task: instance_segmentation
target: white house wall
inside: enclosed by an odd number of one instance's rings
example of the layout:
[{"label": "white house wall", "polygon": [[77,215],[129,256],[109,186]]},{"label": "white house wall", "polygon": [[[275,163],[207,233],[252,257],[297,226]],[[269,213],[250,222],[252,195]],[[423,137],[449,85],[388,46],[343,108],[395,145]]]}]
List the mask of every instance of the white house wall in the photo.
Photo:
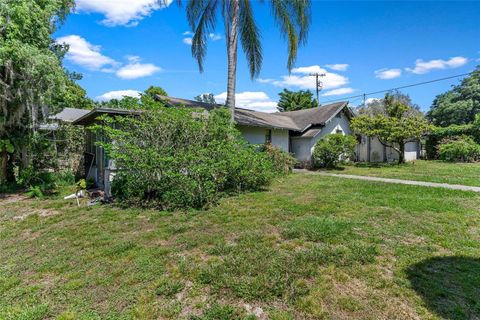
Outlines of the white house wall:
[{"label": "white house wall", "polygon": [[281,149],[287,152],[289,152],[289,131],[287,130],[281,130],[273,129],[272,132],[272,142],[271,140],[272,145],[276,146]]},{"label": "white house wall", "polygon": [[311,142],[312,138],[291,137],[292,146],[291,144],[292,148],[291,151],[294,155],[297,160],[303,163],[306,162],[310,162],[311,160],[312,153],[311,148]]},{"label": "white house wall", "polygon": [[310,138],[292,137],[292,149],[291,151],[294,155],[296,159],[303,163],[310,163],[316,142],[326,135],[334,133],[351,134],[351,130],[349,124],[349,120],[343,112],[342,112],[339,117],[335,117],[330,120],[321,130],[315,137]]},{"label": "white house wall", "polygon": [[344,135],[350,134],[352,133],[349,125],[349,120],[345,114],[341,112],[339,117],[336,116],[327,123],[316,136],[310,139],[303,139],[305,140],[309,140],[309,148],[310,158],[313,153],[315,145],[320,139],[329,134],[340,133]]},{"label": "white house wall", "polygon": [[[269,129],[260,127],[248,126],[244,126],[242,125],[237,127],[242,134],[245,139],[252,144],[264,144],[265,142],[266,134]],[[289,153],[289,131],[287,130],[271,129],[272,133],[272,139],[271,144]]]}]

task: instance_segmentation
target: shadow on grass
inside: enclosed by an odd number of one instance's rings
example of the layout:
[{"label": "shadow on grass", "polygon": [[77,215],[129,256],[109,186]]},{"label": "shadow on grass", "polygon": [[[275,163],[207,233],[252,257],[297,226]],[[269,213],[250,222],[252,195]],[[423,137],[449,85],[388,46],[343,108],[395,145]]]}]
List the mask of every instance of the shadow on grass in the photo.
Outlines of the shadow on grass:
[{"label": "shadow on grass", "polygon": [[435,257],[423,261],[408,268],[407,274],[413,288],[423,299],[426,304],[428,309],[445,319],[480,319],[480,259],[467,257]]},{"label": "shadow on grass", "polygon": [[356,162],[353,167],[364,168],[389,168],[394,167],[392,168],[398,167],[411,166],[412,164],[407,163],[399,164],[396,162]]}]

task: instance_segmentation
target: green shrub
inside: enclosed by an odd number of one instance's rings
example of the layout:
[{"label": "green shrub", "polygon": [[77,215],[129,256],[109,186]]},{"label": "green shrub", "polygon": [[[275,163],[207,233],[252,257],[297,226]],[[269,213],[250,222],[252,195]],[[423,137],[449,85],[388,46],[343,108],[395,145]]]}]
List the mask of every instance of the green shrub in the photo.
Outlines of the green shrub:
[{"label": "green shrub", "polygon": [[476,119],[473,123],[462,125],[453,125],[446,127],[435,127],[432,131],[428,136],[426,140],[426,150],[428,159],[435,159],[439,158],[439,147],[442,142],[446,139],[455,139],[463,136],[467,136],[473,139],[476,143],[480,144],[480,115],[476,115]]},{"label": "green shrub", "polygon": [[26,188],[33,186],[37,187],[41,190],[42,194],[49,194],[54,193],[59,186],[69,186],[75,184],[75,178],[73,172],[69,170],[54,172],[47,171],[45,170],[35,169],[31,166],[21,170],[16,178],[16,182],[18,186]]},{"label": "green shrub", "polygon": [[43,191],[42,193],[42,188],[39,186],[30,186],[25,194],[27,196],[31,198],[40,198],[44,196]]},{"label": "green shrub", "polygon": [[335,167],[342,163],[346,161],[353,155],[356,144],[356,140],[353,136],[349,135],[335,134],[329,134],[324,137],[318,141],[315,145],[313,155],[313,165],[316,167]]},{"label": "green shrub", "polygon": [[146,112],[135,118],[131,117],[103,118],[103,125],[94,127],[105,137],[107,142],[101,144],[119,169],[112,183],[112,193],[122,204],[171,210],[171,209],[192,207],[201,208],[216,202],[222,195],[247,191],[259,190],[266,186],[276,174],[274,166],[266,153],[257,151],[254,147],[241,138],[240,134],[231,124],[228,110],[224,109],[214,110],[207,114],[203,111],[181,108],[162,108]]},{"label": "green shrub", "polygon": [[480,159],[480,145],[476,143],[473,139],[467,136],[463,136],[453,139],[447,139],[441,142],[443,143],[438,147],[438,150],[440,159],[453,162],[457,161],[466,162],[471,162]]},{"label": "green shrub", "polygon": [[52,191],[56,188],[57,184],[56,177],[54,173],[46,171],[39,170],[29,166],[21,171],[17,179],[17,184],[23,187],[28,187],[35,186],[41,189],[43,193],[47,193]]},{"label": "green shrub", "polygon": [[294,167],[298,161],[289,153],[284,151],[277,147],[270,144],[265,144],[261,146],[260,150],[266,153],[269,158],[273,164],[274,170],[281,174],[286,174],[291,173]]}]

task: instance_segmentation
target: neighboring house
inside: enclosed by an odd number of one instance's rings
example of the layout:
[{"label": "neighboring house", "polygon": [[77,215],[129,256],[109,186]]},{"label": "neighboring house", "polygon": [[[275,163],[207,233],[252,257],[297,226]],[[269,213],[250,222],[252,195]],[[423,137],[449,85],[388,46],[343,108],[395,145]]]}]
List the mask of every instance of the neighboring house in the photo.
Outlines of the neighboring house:
[{"label": "neighboring house", "polygon": [[[362,136],[359,142],[356,147],[356,161],[365,162],[389,162],[398,161],[398,155],[397,151],[390,147],[384,146],[377,137],[370,137]],[[405,158],[405,161],[413,161],[419,159],[421,155],[422,146],[418,140],[413,140],[405,143],[405,150],[404,154]]]},{"label": "neighboring house", "polygon": [[[352,134],[350,127],[350,122],[354,115],[346,102],[341,102],[321,106],[317,108],[286,112],[267,113],[239,108],[235,108],[235,120],[237,127],[247,141],[253,144],[259,144],[270,143],[291,154],[304,166],[309,166],[314,148],[317,141],[326,135],[334,133],[347,134]],[[98,185],[107,189],[112,179],[112,174],[115,170],[114,164],[108,158],[101,147],[96,146],[95,142],[102,139],[89,131],[87,138],[86,157],[85,161],[87,176],[94,178]],[[384,148],[376,138],[360,137],[356,150],[356,161],[394,161],[397,156],[395,152],[389,148]],[[73,124],[87,126],[93,124],[99,116],[104,115],[114,116],[123,115],[138,115],[141,111],[135,110],[104,108],[96,108],[74,120]],[[162,96],[156,98],[171,107],[181,107],[200,108],[208,111],[221,106],[191,100]],[[408,144],[405,152],[406,160],[416,160],[419,154],[419,143],[413,142]]]}]

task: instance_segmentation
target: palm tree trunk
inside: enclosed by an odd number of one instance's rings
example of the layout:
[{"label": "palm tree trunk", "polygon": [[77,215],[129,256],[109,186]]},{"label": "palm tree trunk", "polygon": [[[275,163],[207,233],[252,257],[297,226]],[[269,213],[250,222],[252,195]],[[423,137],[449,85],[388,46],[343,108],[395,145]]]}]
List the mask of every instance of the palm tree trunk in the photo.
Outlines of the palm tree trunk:
[{"label": "palm tree trunk", "polygon": [[227,95],[226,104],[231,110],[231,122],[234,123],[235,100],[236,84],[237,51],[238,47],[238,39],[239,17],[239,0],[230,0],[230,10],[231,20],[229,24],[229,30],[227,30],[227,44],[228,66],[228,74]]}]

